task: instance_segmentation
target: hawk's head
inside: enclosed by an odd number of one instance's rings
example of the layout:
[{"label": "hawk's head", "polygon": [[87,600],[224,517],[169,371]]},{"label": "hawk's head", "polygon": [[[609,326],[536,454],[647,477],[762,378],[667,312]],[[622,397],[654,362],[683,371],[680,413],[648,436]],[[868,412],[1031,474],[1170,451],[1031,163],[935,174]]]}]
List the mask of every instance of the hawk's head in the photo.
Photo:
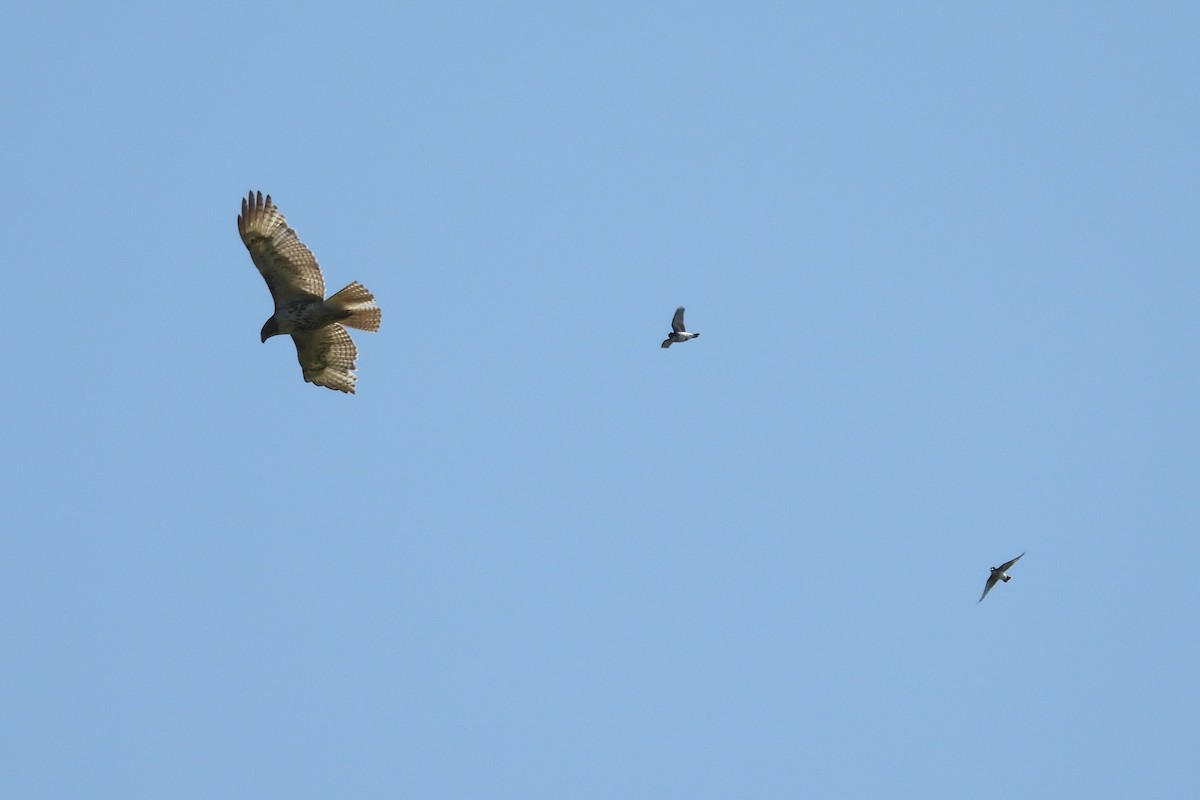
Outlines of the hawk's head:
[{"label": "hawk's head", "polygon": [[280,334],[278,319],[273,315],[272,317],[268,319],[262,328],[261,333],[261,341],[265,343],[266,340],[271,337]]}]

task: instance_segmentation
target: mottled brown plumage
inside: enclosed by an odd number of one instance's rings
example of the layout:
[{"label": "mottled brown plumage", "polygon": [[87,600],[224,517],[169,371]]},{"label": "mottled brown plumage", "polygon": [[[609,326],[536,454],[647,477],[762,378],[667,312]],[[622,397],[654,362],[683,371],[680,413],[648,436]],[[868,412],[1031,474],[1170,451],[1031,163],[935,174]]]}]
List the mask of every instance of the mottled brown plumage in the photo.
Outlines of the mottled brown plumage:
[{"label": "mottled brown plumage", "polygon": [[308,247],[303,244],[268,195],[265,200],[261,192],[252,192],[242,202],[242,212],[238,217],[239,233],[254,263],[266,282],[274,300],[275,312],[263,326],[260,339],[264,342],[272,336],[286,333],[292,336],[305,381],[348,393],[355,392],[357,347],[343,325],[374,332],[380,328],[381,314],[372,294],[357,281],[328,298],[324,298],[325,286],[318,262]]}]

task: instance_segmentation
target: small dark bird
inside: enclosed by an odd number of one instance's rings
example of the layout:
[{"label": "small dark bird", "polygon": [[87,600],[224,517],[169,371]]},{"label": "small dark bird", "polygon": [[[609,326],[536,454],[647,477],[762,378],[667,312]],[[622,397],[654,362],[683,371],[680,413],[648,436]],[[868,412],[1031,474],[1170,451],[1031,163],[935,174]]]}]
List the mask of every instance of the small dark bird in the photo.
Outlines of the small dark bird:
[{"label": "small dark bird", "polygon": [[1006,583],[1011,580],[1011,576],[1007,575],[1007,570],[1011,568],[1025,553],[1022,554],[1007,562],[998,567],[989,568],[991,573],[985,585],[985,588],[978,602],[982,602],[992,588],[998,581],[1002,581]]},{"label": "small dark bird", "polygon": [[675,313],[672,322],[672,331],[665,340],[661,343],[661,348],[669,348],[672,343],[681,343],[701,336],[696,332],[689,332],[685,329],[684,320],[684,307],[678,307]]}]

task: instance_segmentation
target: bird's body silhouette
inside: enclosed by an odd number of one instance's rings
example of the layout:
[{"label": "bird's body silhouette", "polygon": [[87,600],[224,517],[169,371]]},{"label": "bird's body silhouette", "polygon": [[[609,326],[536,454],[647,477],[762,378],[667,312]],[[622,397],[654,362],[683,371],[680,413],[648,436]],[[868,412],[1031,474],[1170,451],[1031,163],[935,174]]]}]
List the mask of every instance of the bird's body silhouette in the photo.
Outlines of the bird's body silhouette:
[{"label": "bird's body silhouette", "polygon": [[701,336],[696,332],[688,332],[685,327],[684,322],[684,316],[685,308],[681,306],[677,308],[672,321],[672,331],[662,343],[661,348],[669,348],[672,343],[681,343]]},{"label": "bird's body silhouette", "polygon": [[985,585],[985,588],[978,602],[982,602],[992,588],[998,581],[1002,581],[1006,583],[1011,580],[1011,576],[1007,576],[1007,570],[1011,568],[1025,553],[1024,553],[1007,562],[998,567],[992,567],[990,575]]}]

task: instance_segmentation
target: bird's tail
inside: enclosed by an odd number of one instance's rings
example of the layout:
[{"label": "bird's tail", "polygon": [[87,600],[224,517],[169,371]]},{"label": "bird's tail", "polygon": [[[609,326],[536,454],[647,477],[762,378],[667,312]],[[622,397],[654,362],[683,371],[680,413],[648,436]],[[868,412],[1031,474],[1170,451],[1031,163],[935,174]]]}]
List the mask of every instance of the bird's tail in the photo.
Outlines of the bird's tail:
[{"label": "bird's tail", "polygon": [[381,323],[381,311],[376,304],[374,296],[361,284],[355,281],[325,300],[326,307],[333,311],[350,312],[350,316],[339,321],[345,325],[357,329],[374,332],[378,331]]}]

